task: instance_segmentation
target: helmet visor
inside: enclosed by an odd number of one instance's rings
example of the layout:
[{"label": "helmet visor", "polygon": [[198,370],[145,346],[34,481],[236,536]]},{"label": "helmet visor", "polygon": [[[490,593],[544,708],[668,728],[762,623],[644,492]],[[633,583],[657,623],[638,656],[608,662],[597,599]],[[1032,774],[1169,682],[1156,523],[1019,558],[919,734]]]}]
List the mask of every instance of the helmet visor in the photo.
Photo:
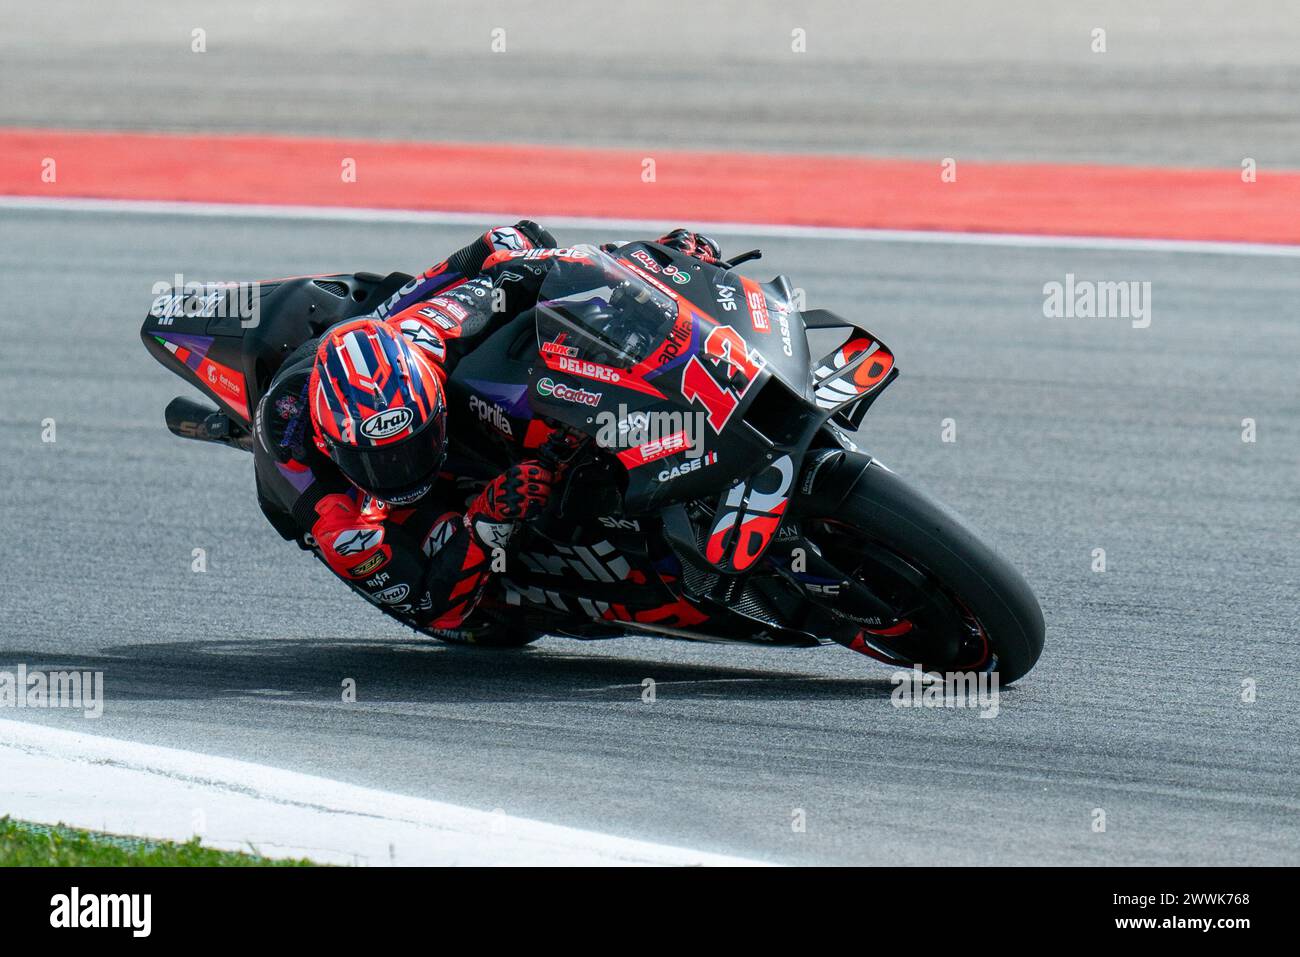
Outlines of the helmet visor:
[{"label": "helmet visor", "polygon": [[429,427],[400,441],[378,446],[360,448],[339,443],[331,446],[331,457],[349,480],[363,490],[384,501],[399,502],[434,482],[446,456],[445,444],[439,428]]}]

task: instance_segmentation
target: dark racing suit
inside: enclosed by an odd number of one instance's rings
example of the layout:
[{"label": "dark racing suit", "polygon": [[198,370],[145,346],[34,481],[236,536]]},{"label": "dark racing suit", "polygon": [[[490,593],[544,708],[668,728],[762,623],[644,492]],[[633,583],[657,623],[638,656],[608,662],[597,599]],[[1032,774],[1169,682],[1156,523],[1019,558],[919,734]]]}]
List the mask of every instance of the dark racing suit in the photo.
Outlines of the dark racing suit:
[{"label": "dark racing suit", "polygon": [[[255,410],[255,464],[260,505],[280,534],[315,552],[333,572],[386,611],[420,628],[453,629],[461,625],[476,605],[488,579],[495,548],[507,543],[512,527],[496,517],[482,495],[468,504],[455,476],[444,474],[424,498],[408,507],[390,507],[353,487],[315,443],[306,391],[319,341],[311,338],[289,355]],[[444,381],[458,358],[500,323],[533,304],[541,273],[516,270],[510,276],[526,274],[536,282],[515,284],[493,297],[505,271],[501,259],[551,243],[550,236],[530,223],[496,228],[413,280],[377,310],[374,317],[387,322],[423,351]]]},{"label": "dark racing suit", "polygon": [[[306,393],[318,341],[312,338],[288,356],[257,407],[255,457],[259,501],[267,517],[282,535],[313,551],[339,576],[385,611],[419,628],[450,632],[462,625],[480,600],[499,550],[507,545],[513,529],[492,501],[501,497],[500,478],[470,502],[456,475],[444,472],[429,493],[409,507],[389,506],[364,494],[349,483],[314,441]],[[497,227],[407,284],[373,313],[426,353],[444,382],[460,357],[495,329],[533,305],[550,262],[567,255],[540,226],[524,222],[515,227]],[[716,244],[679,230],[663,239],[703,259],[716,253]]]}]

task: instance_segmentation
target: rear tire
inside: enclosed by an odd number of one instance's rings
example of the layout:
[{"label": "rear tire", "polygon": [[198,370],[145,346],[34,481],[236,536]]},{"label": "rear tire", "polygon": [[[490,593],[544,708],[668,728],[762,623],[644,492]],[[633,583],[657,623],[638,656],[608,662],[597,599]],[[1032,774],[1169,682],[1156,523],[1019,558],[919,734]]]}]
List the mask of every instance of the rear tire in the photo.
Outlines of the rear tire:
[{"label": "rear tire", "polygon": [[[1021,573],[985,544],[957,514],[873,460],[863,469],[864,456],[845,454],[843,462],[800,503],[801,516],[849,527],[867,541],[897,556],[921,572],[962,611],[975,618],[995,657],[999,683],[1005,686],[1025,675],[1036,663],[1044,646],[1045,626],[1039,603]],[[917,661],[928,670],[951,670],[952,661]],[[847,489],[834,478],[851,476],[855,470],[861,472]]]}]

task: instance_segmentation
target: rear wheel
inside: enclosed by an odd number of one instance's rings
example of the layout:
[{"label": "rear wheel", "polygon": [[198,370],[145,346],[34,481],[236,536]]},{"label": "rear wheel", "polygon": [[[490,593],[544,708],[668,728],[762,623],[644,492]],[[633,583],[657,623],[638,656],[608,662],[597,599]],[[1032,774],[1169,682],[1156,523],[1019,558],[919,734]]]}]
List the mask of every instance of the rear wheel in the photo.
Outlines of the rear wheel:
[{"label": "rear wheel", "polygon": [[862,457],[847,455],[837,472],[842,476],[860,472],[846,491],[833,480],[820,483],[801,504],[803,532],[836,564],[894,608],[900,621],[885,626],[848,627],[846,645],[878,659],[907,668],[917,664],[930,671],[997,671],[1000,684],[1009,684],[1026,674],[1040,658],[1046,632],[1040,606],[1021,574],[979,539],[958,515],[874,461],[862,469]]}]

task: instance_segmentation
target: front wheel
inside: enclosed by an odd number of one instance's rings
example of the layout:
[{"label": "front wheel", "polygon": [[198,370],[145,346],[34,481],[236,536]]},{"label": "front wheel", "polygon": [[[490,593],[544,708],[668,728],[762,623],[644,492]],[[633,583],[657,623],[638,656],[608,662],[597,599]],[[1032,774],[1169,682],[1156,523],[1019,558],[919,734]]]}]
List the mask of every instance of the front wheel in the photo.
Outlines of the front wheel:
[{"label": "front wheel", "polygon": [[1020,573],[978,538],[957,514],[876,462],[846,452],[827,481],[820,481],[800,505],[802,531],[829,559],[897,611],[898,621],[886,627],[850,628],[849,647],[903,668],[918,664],[929,671],[996,671],[1003,686],[1020,678],[1034,666],[1044,647],[1045,625],[1038,601]]}]

